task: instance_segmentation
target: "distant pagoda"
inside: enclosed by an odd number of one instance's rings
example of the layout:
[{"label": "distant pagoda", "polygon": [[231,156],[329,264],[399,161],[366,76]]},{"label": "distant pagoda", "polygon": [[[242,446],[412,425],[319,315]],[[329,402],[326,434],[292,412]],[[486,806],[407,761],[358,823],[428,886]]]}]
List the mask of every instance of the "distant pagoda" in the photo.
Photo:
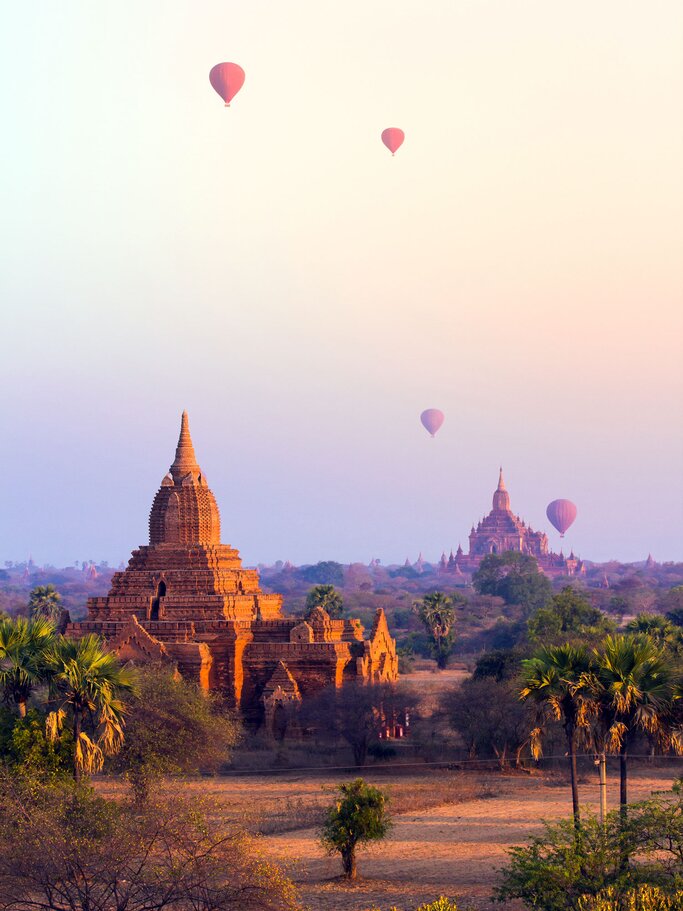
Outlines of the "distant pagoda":
[{"label": "distant pagoda", "polygon": [[123,659],[135,662],[156,661],[166,663],[204,688],[221,690],[233,705],[242,709],[248,720],[273,725],[278,712],[277,729],[282,730],[282,710],[290,714],[306,695],[328,685],[342,686],[348,680],[389,681],[397,678],[397,656],[383,611],[377,611],[370,638],[365,640],[359,620],[333,620],[319,608],[306,619],[282,616],[282,595],[262,593],[257,571],[243,568],[238,550],[220,542],[220,518],[217,503],[196,460],[187,415],[184,411],[175,458],[154,499],[149,517],[149,544],[133,551],[126,569],[114,574],[108,596],[88,599],[88,619],[68,626],[67,635],[77,638],[93,631],[104,638],[108,646]]}]

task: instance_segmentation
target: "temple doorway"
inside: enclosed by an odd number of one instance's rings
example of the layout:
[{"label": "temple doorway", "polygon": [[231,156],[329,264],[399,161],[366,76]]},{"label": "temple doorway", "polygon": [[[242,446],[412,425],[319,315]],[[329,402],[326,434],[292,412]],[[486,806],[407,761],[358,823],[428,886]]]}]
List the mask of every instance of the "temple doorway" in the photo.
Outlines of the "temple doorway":
[{"label": "temple doorway", "polygon": [[152,600],[150,612],[150,620],[159,620],[160,601],[166,594],[166,585],[164,581],[160,581],[158,585],[156,595]]}]

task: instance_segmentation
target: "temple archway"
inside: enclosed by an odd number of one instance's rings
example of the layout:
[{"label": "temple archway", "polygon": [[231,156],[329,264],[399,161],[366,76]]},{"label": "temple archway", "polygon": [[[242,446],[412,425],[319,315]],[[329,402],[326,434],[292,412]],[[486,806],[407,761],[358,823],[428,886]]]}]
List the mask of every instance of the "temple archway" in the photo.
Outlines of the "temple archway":
[{"label": "temple archway", "polygon": [[159,620],[159,615],[161,599],[166,596],[166,584],[163,580],[158,583],[156,595],[152,600],[150,610],[150,620]]}]

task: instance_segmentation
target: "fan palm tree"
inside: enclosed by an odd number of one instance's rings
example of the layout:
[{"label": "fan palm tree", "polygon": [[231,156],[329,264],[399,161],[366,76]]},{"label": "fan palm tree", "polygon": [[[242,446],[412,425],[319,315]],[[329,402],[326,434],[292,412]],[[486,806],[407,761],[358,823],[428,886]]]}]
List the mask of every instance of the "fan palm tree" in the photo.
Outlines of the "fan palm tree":
[{"label": "fan palm tree", "polygon": [[49,669],[46,663],[46,653],[54,644],[56,634],[54,624],[43,617],[28,618],[20,617],[15,620],[7,619],[0,620],[0,688],[4,702],[16,705],[20,717],[25,718],[27,703],[34,689],[47,682],[49,675]]},{"label": "fan palm tree", "polygon": [[[106,756],[115,754],[122,747],[125,707],[119,696],[136,689],[133,671],[121,666],[113,654],[105,650],[101,639],[95,635],[88,635],[77,641],[61,639],[48,655],[51,672],[51,689],[60,706],[48,715],[47,725],[48,735],[55,741],[66,722],[70,720],[74,739],[74,776],[78,782],[83,776],[101,770]],[[92,725],[92,735],[85,730],[89,721]]]},{"label": "fan palm tree", "polygon": [[311,589],[308,594],[306,600],[306,611],[309,615],[315,608],[320,607],[333,619],[340,619],[343,614],[343,600],[341,594],[337,591],[333,585],[318,585]]},{"label": "fan palm tree", "polygon": [[597,705],[607,751],[620,754],[620,803],[622,814],[626,813],[628,772],[628,750],[638,731],[647,734],[663,749],[671,748],[682,749],[681,735],[673,721],[673,710],[676,697],[676,685],[680,683],[663,647],[645,635],[617,635],[606,637],[600,649],[595,649],[595,667],[590,682]]},{"label": "fan palm tree", "polygon": [[446,667],[453,645],[456,615],[453,600],[443,593],[438,591],[426,595],[421,601],[415,603],[413,608],[419,617],[432,640],[432,651],[438,667],[442,669]]},{"label": "fan palm tree", "polygon": [[38,586],[32,589],[29,596],[29,611],[31,617],[42,617],[53,622],[56,626],[61,618],[63,609],[61,603],[61,596],[53,584],[49,584],[44,586]]},{"label": "fan palm tree", "polygon": [[541,738],[545,721],[556,720],[562,723],[566,738],[570,772],[574,825],[578,829],[580,825],[580,816],[576,761],[576,747],[579,733],[587,729],[594,709],[587,677],[591,667],[590,655],[584,646],[563,645],[541,648],[535,656],[522,662],[524,686],[520,694],[521,700],[531,699],[539,705],[540,723],[531,733],[532,752],[535,758],[542,755]]}]

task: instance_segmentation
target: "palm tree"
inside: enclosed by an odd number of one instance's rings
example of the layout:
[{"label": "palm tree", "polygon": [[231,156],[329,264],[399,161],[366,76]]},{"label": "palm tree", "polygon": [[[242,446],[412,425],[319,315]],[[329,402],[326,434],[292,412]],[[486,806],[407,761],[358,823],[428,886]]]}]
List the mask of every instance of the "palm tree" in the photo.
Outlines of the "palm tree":
[{"label": "palm tree", "polygon": [[35,688],[47,682],[49,675],[49,670],[46,663],[46,654],[55,641],[55,628],[53,623],[42,617],[28,618],[20,617],[15,620],[7,619],[0,620],[0,688],[4,702],[16,704],[20,718],[25,717],[27,702]]},{"label": "palm tree", "polygon": [[449,657],[453,647],[455,621],[456,617],[455,610],[452,599],[441,592],[436,591],[427,595],[420,601],[415,603],[413,608],[419,617],[432,640],[432,652],[440,669],[444,669],[447,665]]},{"label": "palm tree", "polygon": [[[136,690],[134,676],[131,670],[120,666],[115,656],[104,649],[102,640],[97,635],[88,635],[79,640],[61,639],[48,656],[52,673],[51,686],[53,694],[59,703],[59,707],[48,715],[47,728],[50,739],[56,740],[67,718],[71,721],[74,743],[74,776],[78,782],[85,775],[101,770],[106,756],[115,754],[122,747],[125,707],[119,695]],[[92,723],[93,731],[92,736],[85,730],[88,720]]]},{"label": "palm tree", "polygon": [[52,583],[44,586],[38,586],[32,589],[29,596],[29,611],[31,617],[42,617],[51,621],[57,626],[61,618],[63,609],[61,605],[61,596]]},{"label": "palm tree", "polygon": [[563,645],[541,648],[535,656],[522,662],[524,685],[519,697],[524,700],[531,698],[540,706],[540,725],[531,732],[532,750],[535,758],[542,755],[541,738],[544,722],[548,720],[561,721],[566,737],[570,771],[574,824],[578,830],[580,823],[580,816],[576,761],[576,746],[579,732],[587,728],[594,709],[587,677],[591,667],[590,655],[584,646]]},{"label": "palm tree", "polygon": [[341,619],[343,612],[343,600],[341,594],[337,591],[333,585],[317,585],[309,591],[306,600],[306,611],[309,615],[315,608],[320,607],[333,619]]},{"label": "palm tree", "polygon": [[620,755],[620,804],[623,815],[627,810],[628,750],[638,731],[647,734],[663,749],[672,747],[680,750],[682,745],[680,733],[673,723],[673,706],[676,690],[676,675],[666,655],[664,648],[646,635],[617,635],[606,637],[600,649],[595,649],[595,668],[590,680],[603,729],[606,749]]}]

